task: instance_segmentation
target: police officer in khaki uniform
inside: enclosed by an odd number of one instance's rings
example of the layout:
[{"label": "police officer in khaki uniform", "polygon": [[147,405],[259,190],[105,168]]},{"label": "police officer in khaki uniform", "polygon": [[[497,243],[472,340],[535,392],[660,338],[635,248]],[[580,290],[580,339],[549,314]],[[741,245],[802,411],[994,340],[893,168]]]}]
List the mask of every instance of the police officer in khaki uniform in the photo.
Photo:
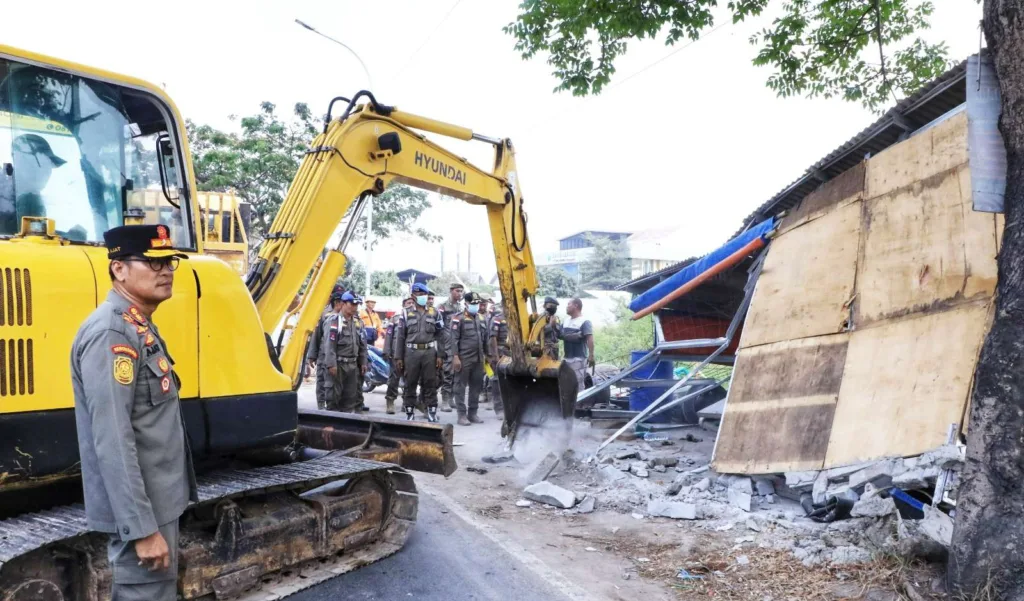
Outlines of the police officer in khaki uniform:
[{"label": "police officer in khaki uniform", "polygon": [[[451,337],[451,350],[454,355],[452,361],[455,378],[454,395],[459,425],[468,425],[483,422],[477,415],[484,371],[485,348],[487,333],[484,317],[478,314],[480,299],[477,294],[472,292],[466,295],[467,308],[464,312],[452,318],[450,327]],[[467,386],[469,391],[468,408],[465,396]]]},{"label": "police officer in khaki uniform", "polygon": [[504,419],[503,401],[498,380],[497,366],[500,359],[509,354],[508,341],[508,325],[499,305],[495,304],[488,321],[487,329],[488,333],[488,354],[493,374],[490,378],[490,392],[492,403],[496,416],[500,419]]},{"label": "police officer in khaki uniform", "polygon": [[113,290],[81,326],[71,348],[71,367],[86,516],[89,529],[110,534],[108,554],[113,576],[112,601],[174,601],[177,597],[177,574],[178,520],[190,501],[198,501],[190,450],[179,403],[179,381],[173,370],[174,362],[151,317],[160,304],[171,297],[174,271],[183,255],[174,251],[166,225],[137,225],[116,227],[104,234]]},{"label": "police officer in khaki uniform", "polygon": [[449,413],[454,408],[453,395],[454,372],[452,368],[452,359],[453,353],[450,348],[450,337],[449,327],[453,316],[460,314],[464,311],[463,296],[464,289],[463,285],[454,281],[450,286],[449,298],[437,308],[443,319],[443,330],[444,342],[447,352],[447,358],[443,365],[441,392],[442,399],[441,410]]},{"label": "police officer in khaki uniform", "polygon": [[395,340],[395,330],[402,316],[402,312],[413,308],[414,300],[407,297],[403,302],[403,309],[395,313],[389,321],[385,329],[385,335],[384,348],[382,353],[390,368],[385,397],[387,414],[395,414],[395,409],[394,403],[398,395],[401,378],[396,363]]},{"label": "police officer in khaki uniform", "polygon": [[357,316],[360,300],[350,292],[342,294],[340,312],[327,322],[322,343],[324,356],[324,361],[328,374],[326,379],[328,391],[326,398],[327,410],[357,413],[363,412],[363,401],[361,389],[362,378],[367,369],[367,351],[362,322]]},{"label": "police officer in khaki uniform", "polygon": [[325,324],[341,311],[341,300],[344,290],[341,286],[336,286],[332,292],[328,306],[311,335],[306,357],[307,361],[314,365],[316,374],[315,393],[318,409],[322,410],[326,409],[326,397],[328,393],[327,370],[324,359],[324,347],[321,343],[323,339],[325,330]]},{"label": "police officer in khaki uniform", "polygon": [[429,291],[424,284],[417,283],[412,286],[412,294],[415,304],[413,308],[404,310],[395,331],[395,353],[398,369],[405,379],[403,394],[403,407],[408,420],[414,420],[417,398],[417,389],[422,388],[421,397],[427,405],[427,420],[433,422],[438,421],[437,412],[437,376],[445,358],[445,350],[442,344],[442,323],[440,315],[435,308],[427,306],[427,298]]}]

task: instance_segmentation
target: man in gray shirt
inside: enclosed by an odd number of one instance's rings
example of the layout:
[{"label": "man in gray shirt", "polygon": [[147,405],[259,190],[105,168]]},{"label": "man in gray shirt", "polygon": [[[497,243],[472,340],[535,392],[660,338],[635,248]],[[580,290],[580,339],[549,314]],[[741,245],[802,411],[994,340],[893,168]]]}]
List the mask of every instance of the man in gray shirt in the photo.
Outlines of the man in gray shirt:
[{"label": "man in gray shirt", "polygon": [[172,249],[168,229],[165,225],[134,225],[115,228],[105,233],[113,290],[81,326],[72,345],[71,366],[86,515],[89,529],[110,534],[108,554],[113,577],[112,601],[175,601],[177,594],[177,572],[178,520],[190,501],[198,501],[196,483],[178,395],[179,381],[173,370],[174,362],[151,317],[158,305],[171,297],[174,272],[182,255]]},{"label": "man in gray shirt", "polygon": [[593,330],[591,322],[582,318],[582,301],[578,298],[574,298],[567,303],[566,311],[570,319],[561,324],[560,338],[563,342],[563,349],[565,360],[577,376],[578,384],[578,389],[581,393],[585,387],[586,366],[595,366]]}]

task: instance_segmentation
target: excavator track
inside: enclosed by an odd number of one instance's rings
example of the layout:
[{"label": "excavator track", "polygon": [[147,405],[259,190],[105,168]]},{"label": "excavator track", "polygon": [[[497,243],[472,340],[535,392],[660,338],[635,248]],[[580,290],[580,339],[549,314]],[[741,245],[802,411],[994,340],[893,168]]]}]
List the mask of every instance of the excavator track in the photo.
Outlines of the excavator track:
[{"label": "excavator track", "polygon": [[[184,599],[235,599],[249,601],[281,599],[310,586],[386,557],[402,549],[417,517],[418,496],[411,475],[394,465],[331,453],[316,459],[263,467],[214,471],[199,478],[199,502],[190,506],[180,523],[179,586]],[[99,601],[109,598],[110,575],[106,552],[107,535],[88,531],[83,506],[71,505],[18,516],[0,522],[0,601]]]}]

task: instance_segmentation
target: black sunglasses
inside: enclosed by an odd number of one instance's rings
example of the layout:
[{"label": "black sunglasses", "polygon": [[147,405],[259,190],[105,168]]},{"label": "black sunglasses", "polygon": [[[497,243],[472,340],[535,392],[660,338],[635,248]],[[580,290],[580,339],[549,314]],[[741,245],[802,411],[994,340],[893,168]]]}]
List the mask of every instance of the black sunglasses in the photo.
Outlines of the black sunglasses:
[{"label": "black sunglasses", "polygon": [[124,262],[132,262],[147,263],[153,271],[158,272],[165,268],[172,272],[178,268],[179,262],[179,257],[148,257],[143,256],[139,257],[133,257],[121,259]]}]

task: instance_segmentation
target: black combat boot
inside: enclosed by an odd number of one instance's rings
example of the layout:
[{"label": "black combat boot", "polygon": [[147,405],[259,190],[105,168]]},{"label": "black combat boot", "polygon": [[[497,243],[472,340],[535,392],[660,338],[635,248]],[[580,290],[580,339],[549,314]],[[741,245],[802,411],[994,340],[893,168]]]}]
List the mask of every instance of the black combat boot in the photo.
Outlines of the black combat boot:
[{"label": "black combat boot", "polygon": [[427,418],[428,422],[437,423],[439,420],[437,413],[438,408],[436,406],[432,406],[428,408],[428,413]]}]

